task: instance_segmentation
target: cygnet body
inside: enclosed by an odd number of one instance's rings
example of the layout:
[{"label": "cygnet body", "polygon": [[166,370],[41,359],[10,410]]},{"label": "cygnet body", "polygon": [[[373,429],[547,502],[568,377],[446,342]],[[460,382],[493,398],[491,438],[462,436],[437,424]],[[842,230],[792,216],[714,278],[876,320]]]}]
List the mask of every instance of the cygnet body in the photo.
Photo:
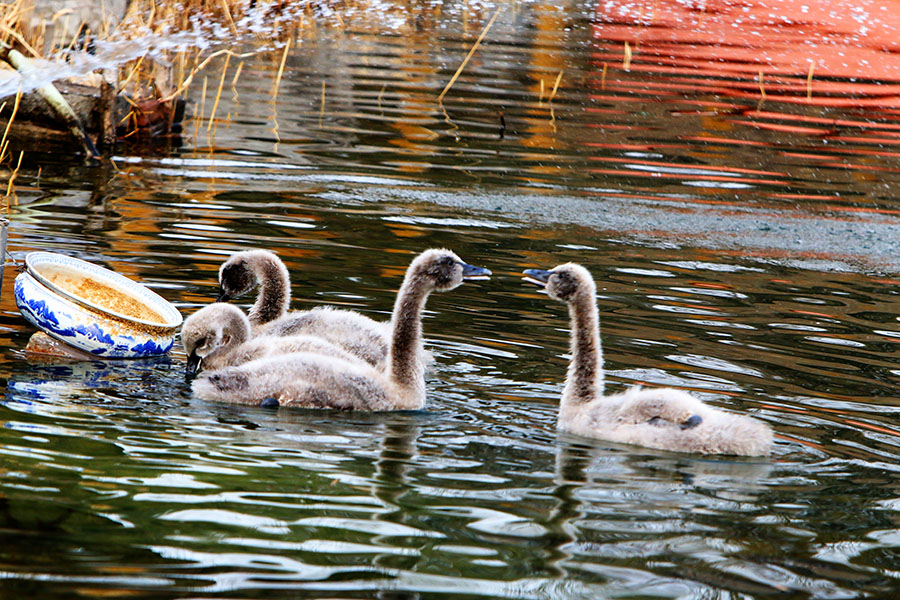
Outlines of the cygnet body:
[{"label": "cygnet body", "polygon": [[571,358],[559,410],[558,429],[584,436],[666,450],[694,453],[757,456],[768,454],[772,443],[772,431],[767,425],[752,418],[727,412],[710,406],[686,392],[671,388],[631,388],[622,393],[605,396],[602,358],[595,284],[589,272],[582,265],[567,263],[548,271],[531,269],[525,271],[526,280],[543,287],[551,298],[566,303],[569,309],[571,332],[570,348]]},{"label": "cygnet body", "polygon": [[182,343],[187,357],[187,371],[192,374],[200,369],[213,370],[236,365],[267,356],[302,351],[320,354],[352,362],[360,360],[342,349],[320,338],[306,335],[276,336],[261,335],[251,338],[251,327],[247,316],[238,308],[229,304],[217,302],[203,307],[185,319],[181,332]]},{"label": "cygnet body", "polygon": [[196,396],[204,399],[243,404],[259,405],[273,398],[282,406],[290,406],[378,411],[421,409],[425,402],[425,391],[421,316],[430,292],[451,290],[468,280],[487,279],[491,271],[464,263],[451,250],[433,249],[424,252],[414,259],[408,268],[394,305],[389,353],[385,368],[379,369],[361,361],[352,362],[307,352],[274,356],[205,374],[194,381],[192,386]]},{"label": "cygnet body", "polygon": [[[355,311],[325,307],[318,307],[311,310],[288,312],[290,296],[290,283],[289,272],[277,255],[267,250],[250,250],[235,253],[220,267],[219,274],[221,293],[218,300],[223,301],[238,297],[259,286],[257,299],[249,311],[249,318],[253,334],[275,336],[296,335],[300,334],[316,336],[345,350],[378,368],[385,368],[389,352],[391,326],[390,322],[378,322]],[[430,361],[430,354],[422,348],[420,359],[426,362]]]}]

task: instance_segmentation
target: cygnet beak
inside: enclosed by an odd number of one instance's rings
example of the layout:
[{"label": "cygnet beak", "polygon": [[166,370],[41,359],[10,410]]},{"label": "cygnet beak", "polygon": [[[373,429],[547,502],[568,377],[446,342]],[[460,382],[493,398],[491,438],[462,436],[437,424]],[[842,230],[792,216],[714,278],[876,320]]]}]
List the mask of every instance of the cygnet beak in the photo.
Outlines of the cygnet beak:
[{"label": "cygnet beak", "polygon": [[187,358],[186,371],[186,375],[195,375],[200,369],[202,358],[194,352],[190,354]]},{"label": "cygnet beak", "polygon": [[523,280],[543,288],[545,287],[552,273],[550,270],[528,269],[523,271]]},{"label": "cygnet beak", "polygon": [[471,265],[462,262],[463,271],[462,275],[464,281],[488,280],[492,272],[488,269]]},{"label": "cygnet beak", "polygon": [[220,294],[216,300],[216,302],[228,302],[232,297],[230,294],[223,290],[220,293]]}]

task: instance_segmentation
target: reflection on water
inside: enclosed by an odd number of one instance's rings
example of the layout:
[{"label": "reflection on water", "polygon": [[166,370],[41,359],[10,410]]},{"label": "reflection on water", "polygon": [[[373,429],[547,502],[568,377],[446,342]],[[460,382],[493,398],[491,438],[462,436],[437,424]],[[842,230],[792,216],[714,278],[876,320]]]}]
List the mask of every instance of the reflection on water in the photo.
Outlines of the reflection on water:
[{"label": "reflection on water", "polygon": [[[221,99],[215,123],[167,154],[123,150],[114,168],[91,170],[64,157],[38,156],[20,173],[9,244],[14,255],[46,248],[98,262],[145,282],[188,314],[215,297],[218,264],[234,249],[262,246],[278,252],[292,272],[294,308],[335,304],[387,319],[408,260],[425,247],[444,246],[496,273],[491,281],[430,298],[424,328],[438,365],[428,376],[429,404],[423,412],[373,415],[224,406],[193,400],[184,382],[182,353],[158,360],[64,364],[29,361],[21,352],[31,331],[15,310],[8,267],[0,303],[1,375],[7,386],[0,410],[0,517],[2,576],[10,596],[270,597],[275,592],[305,598],[499,597],[505,598],[887,596],[896,588],[899,441],[897,342],[897,205],[890,192],[897,170],[890,144],[895,116],[891,46],[859,32],[855,20],[786,2],[773,9],[808,15],[796,24],[752,10],[726,46],[712,42],[747,5],[729,2],[557,4],[535,2],[506,7],[441,107],[435,99],[494,10],[416,9],[385,36],[375,25],[308,32],[289,57],[277,103],[269,91],[281,52],[246,59],[241,76]],[[768,460],[695,457],[593,441],[555,432],[555,413],[567,363],[568,335],[565,308],[519,282],[521,269],[580,261],[596,276],[610,391],[630,385],[669,385],[693,391],[714,405],[766,420],[778,433],[775,454]],[[804,48],[820,50],[808,100]],[[871,27],[883,32],[892,19],[859,2]],[[857,44],[847,67],[833,63],[833,53]],[[852,60],[884,58],[869,74]],[[759,70],[767,98],[758,102]]]}]

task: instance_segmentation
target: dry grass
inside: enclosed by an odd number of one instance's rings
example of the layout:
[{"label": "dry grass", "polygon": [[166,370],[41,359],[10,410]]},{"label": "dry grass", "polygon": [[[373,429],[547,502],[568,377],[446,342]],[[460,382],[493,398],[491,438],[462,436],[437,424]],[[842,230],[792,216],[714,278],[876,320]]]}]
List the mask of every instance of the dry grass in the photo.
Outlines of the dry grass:
[{"label": "dry grass", "polygon": [[[315,13],[321,6],[335,9],[355,6],[354,0],[342,0],[339,7],[335,0],[309,0],[298,2],[260,1],[253,11],[254,18],[249,18],[251,0],[132,0],[122,20],[115,24],[105,21],[94,34],[97,39],[113,41],[142,40],[152,48],[154,39],[169,39],[179,32],[196,30],[198,26],[210,30],[218,26],[227,28],[232,41],[253,42],[252,26],[264,22],[268,29],[277,33],[276,40],[269,36],[259,40],[260,44],[284,49],[278,80],[291,42],[303,33],[303,28],[330,24],[316,22]],[[117,93],[127,93],[135,110],[123,122],[138,124],[140,114],[137,107],[144,101],[151,99],[169,102],[185,95],[195,77],[220,55],[227,55],[217,94],[217,101],[224,84],[224,73],[231,58],[244,58],[255,53],[239,54],[226,50],[204,55],[192,48],[163,53],[160,60],[154,61],[142,56],[119,65],[115,76]],[[0,1],[0,43],[16,48],[33,57],[41,57],[40,48],[72,49],[77,39],[45,39],[58,15],[35,27],[29,27],[27,21],[31,0]],[[218,100],[209,116],[209,130],[215,116]],[[344,21],[339,18],[329,25],[344,27]],[[277,95],[277,83],[272,94]],[[234,79],[241,73],[239,67]]]},{"label": "dry grass", "polygon": [[[203,73],[203,90],[196,127],[205,117],[207,133],[213,128],[230,61],[240,59],[231,83],[233,90],[244,66],[243,59],[260,53],[252,49],[254,43],[268,51],[279,70],[272,91],[273,100],[277,96],[286,60],[293,41],[301,41],[306,29],[316,27],[346,27],[346,21],[339,16],[324,21],[317,17],[323,7],[335,15],[336,11],[364,7],[355,0],[303,0],[288,2],[281,0],[258,0],[251,16],[251,0],[132,0],[121,22],[114,23],[104,20],[99,26],[94,22],[92,34],[99,41],[121,42],[133,40],[146,47],[148,54],[116,65],[106,76],[114,85],[115,91],[127,100],[132,110],[117,123],[126,129],[125,138],[136,135],[145,115],[143,107],[147,101],[171,102],[185,96],[196,77]],[[51,26],[64,15],[64,10],[36,26],[29,26],[32,0],[0,0],[0,57],[6,58],[4,49],[15,48],[27,56],[42,58],[42,48],[70,49],[87,42],[83,39],[63,39],[60,33],[64,28]],[[0,140],[0,162],[9,173],[6,194],[3,201],[7,210],[14,191],[14,185],[24,154],[10,149],[11,130],[20,108],[21,91],[0,105],[0,120],[6,121]],[[251,47],[251,52],[242,55],[229,50],[205,53],[187,44],[180,50],[161,52],[154,47],[157,39],[170,39],[182,31],[195,31],[198,26],[208,32],[225,29],[229,36],[203,34],[214,43],[217,37],[230,46],[236,42]],[[205,115],[207,75],[204,71],[212,64],[219,64],[217,91],[209,116]],[[256,38],[253,27],[263,23],[267,31],[276,33]],[[224,61],[216,62],[223,55]]]},{"label": "dry grass", "polygon": [[0,42],[9,46],[15,45],[25,50],[25,52],[34,56],[39,56],[37,49],[43,45],[44,28],[32,30],[27,27],[24,21],[27,14],[28,0],[15,0],[14,2],[0,4]]},{"label": "dry grass", "polygon": [[[323,28],[372,29],[370,0],[256,0],[251,8],[251,0],[132,0],[125,16],[117,23],[105,21],[92,33],[99,41],[126,42],[146,49],[146,55],[113,65],[104,75],[132,107],[128,115],[115,117],[126,130],[125,137],[135,136],[144,117],[145,101],[171,102],[186,96],[195,80],[202,78],[203,89],[198,103],[188,110],[194,114],[196,136],[203,120],[207,132],[215,132],[217,114],[229,67],[234,71],[231,81],[232,93],[237,94],[236,85],[244,67],[244,60],[254,55],[270,62],[273,72],[277,69],[271,93],[274,102],[277,98],[290,48],[301,45],[304,38]],[[13,47],[32,57],[41,57],[42,48],[71,49],[85,40],[63,39],[49,23],[29,28],[26,22],[31,0],[0,0],[0,43]],[[10,127],[16,117],[21,95],[0,105],[0,126],[7,120],[0,142],[0,161],[12,174],[19,148],[10,148]],[[459,77],[498,17],[504,5],[491,14],[472,8],[472,20],[486,23],[458,69],[437,98],[443,111],[442,101]],[[409,22],[413,28],[438,17],[442,9],[439,4],[426,9],[405,3],[398,3],[386,11]],[[212,43],[213,50],[201,50],[187,42],[168,50],[160,50],[158,40],[172,41],[180,32],[193,32],[202,29],[201,36]],[[214,100],[210,98],[211,109],[207,115],[206,88],[217,83]],[[221,48],[238,46],[249,50],[241,55],[230,49],[214,50],[217,39]],[[561,71],[546,100],[552,103],[562,76]],[[326,91],[323,81],[320,116],[324,116]],[[386,91],[386,83],[378,95],[379,108]],[[13,192],[14,173],[9,179],[8,194]],[[470,9],[461,14],[468,26]],[[20,166],[23,158],[20,152],[17,160]]]}]

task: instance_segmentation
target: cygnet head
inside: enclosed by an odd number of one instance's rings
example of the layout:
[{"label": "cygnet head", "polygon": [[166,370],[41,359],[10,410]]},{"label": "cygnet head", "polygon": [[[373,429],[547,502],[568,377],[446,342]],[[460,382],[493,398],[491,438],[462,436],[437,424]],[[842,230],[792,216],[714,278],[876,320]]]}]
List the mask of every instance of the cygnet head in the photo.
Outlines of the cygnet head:
[{"label": "cygnet head", "polygon": [[596,288],[592,277],[586,269],[577,263],[566,263],[557,266],[550,270],[528,269],[524,271],[524,280],[535,284],[543,288],[550,297],[561,302],[572,303],[583,296],[592,299],[596,296]]},{"label": "cygnet head", "polygon": [[224,302],[243,295],[254,289],[259,283],[259,273],[264,264],[274,265],[284,269],[283,264],[275,253],[265,250],[255,249],[235,253],[226,261],[222,264],[219,270],[220,294],[216,302]]},{"label": "cygnet head", "polygon": [[406,280],[411,281],[421,282],[423,288],[432,291],[447,291],[456,288],[465,281],[484,280],[488,279],[492,272],[485,268],[473,266],[464,262],[452,251],[445,249],[431,249],[423,252],[411,263],[407,271]]},{"label": "cygnet head", "polygon": [[227,350],[246,341],[250,335],[249,321],[239,308],[225,303],[215,303],[206,306],[191,315],[184,321],[181,332],[181,339],[187,358],[187,372],[192,374],[198,371],[204,358],[216,352]]}]

